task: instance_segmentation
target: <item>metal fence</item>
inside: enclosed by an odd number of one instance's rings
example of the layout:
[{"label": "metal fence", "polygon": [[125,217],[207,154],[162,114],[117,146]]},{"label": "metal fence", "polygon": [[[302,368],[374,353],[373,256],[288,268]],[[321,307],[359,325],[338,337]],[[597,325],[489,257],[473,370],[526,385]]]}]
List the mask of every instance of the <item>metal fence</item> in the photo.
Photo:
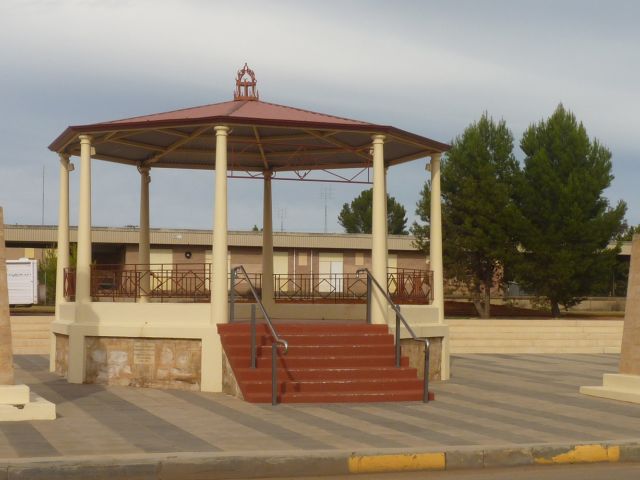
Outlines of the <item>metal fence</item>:
[{"label": "metal fence", "polygon": [[[201,264],[150,264],[91,265],[90,295],[94,300],[135,301],[141,297],[160,302],[206,302],[210,301],[211,265],[207,263]],[[355,273],[345,274],[277,274],[273,276],[275,299],[280,302],[316,303],[365,303],[367,296],[367,280]],[[432,271],[390,268],[387,277],[387,290],[396,304],[431,304],[433,297],[433,275]],[[64,293],[66,300],[75,300],[76,284],[75,268],[66,268],[64,274]],[[243,277],[234,277],[233,293],[237,301],[249,301],[251,294],[247,280]],[[261,293],[262,279],[261,273],[249,273],[251,280],[257,291]],[[231,275],[227,286],[231,290]]]},{"label": "metal fence", "polygon": [[[276,300],[280,302],[323,303],[365,303],[367,296],[367,282],[365,277],[354,274],[343,274],[274,274],[274,295]],[[394,301],[400,304],[431,304],[433,297],[432,285],[433,281],[433,272],[424,270],[415,270],[390,268],[387,277],[387,285],[388,291]]]},{"label": "metal fence", "polygon": [[[116,301],[134,301],[142,297],[146,297],[151,300],[163,302],[206,302],[210,301],[211,269],[211,264],[122,264],[120,265],[91,265],[91,275],[90,294],[92,298]],[[76,288],[75,269],[67,268],[65,274],[64,296],[69,300],[74,300]],[[245,279],[240,278],[235,280],[234,288],[239,302],[249,298],[249,290]],[[252,282],[260,289],[261,283],[261,274],[250,274]]]}]

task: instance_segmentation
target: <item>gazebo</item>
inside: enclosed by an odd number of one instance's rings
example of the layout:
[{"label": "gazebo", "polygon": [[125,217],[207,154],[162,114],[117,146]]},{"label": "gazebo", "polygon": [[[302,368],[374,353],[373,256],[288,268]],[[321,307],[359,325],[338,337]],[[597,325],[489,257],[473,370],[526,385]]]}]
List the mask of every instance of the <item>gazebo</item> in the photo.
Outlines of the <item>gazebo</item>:
[{"label": "gazebo", "polygon": [[[258,290],[263,306],[272,318],[319,319],[318,309],[334,309],[334,317],[365,315],[363,306],[353,314],[353,305],[277,305],[274,299],[271,184],[286,172],[299,180],[309,180],[318,171],[333,172],[347,168],[372,173],[373,208],[370,276],[380,285],[387,286],[386,170],[395,165],[430,156],[431,182],[430,268],[433,273],[431,304],[403,307],[404,314],[423,337],[442,339],[441,378],[448,378],[447,329],[443,321],[443,277],[440,200],[440,156],[449,146],[404,130],[260,101],[254,73],[246,64],[238,73],[233,101],[113,121],[68,127],[49,146],[60,158],[60,188],[56,314],[52,327],[51,369],[67,376],[68,382],[77,383],[123,379],[124,384],[156,386],[147,379],[158,374],[167,380],[159,386],[174,387],[186,379],[202,391],[221,391],[228,366],[216,325],[228,323],[234,292],[227,259],[227,180],[238,176],[263,179],[263,203],[262,285]],[[214,220],[211,270],[206,281],[210,303],[158,303],[148,294],[150,286],[149,205],[150,170],[158,168],[214,170]],[[133,166],[140,172],[140,224],[137,285],[142,293],[135,302],[95,302],[95,278],[92,279],[91,166],[96,159]],[[74,271],[69,264],[69,172],[73,171],[71,156],[80,156],[79,212],[77,242],[77,264]],[[393,324],[393,309],[382,290],[370,287],[368,316],[371,324]],[[249,304],[235,306],[234,315],[249,317]],[[169,352],[166,342],[182,342],[181,353]],[[334,173],[334,177],[348,182],[348,178]],[[119,350],[129,355],[116,355]]]}]

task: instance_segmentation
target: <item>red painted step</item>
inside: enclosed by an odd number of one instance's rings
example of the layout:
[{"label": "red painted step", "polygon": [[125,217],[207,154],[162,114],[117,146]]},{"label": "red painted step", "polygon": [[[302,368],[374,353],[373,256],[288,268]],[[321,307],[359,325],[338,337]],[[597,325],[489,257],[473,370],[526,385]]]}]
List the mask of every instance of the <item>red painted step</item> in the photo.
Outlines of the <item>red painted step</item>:
[{"label": "red painted step", "polygon": [[[395,365],[395,354],[375,355],[325,356],[321,355],[317,356],[292,356],[288,355],[278,355],[277,362],[279,368],[334,368],[355,367],[378,366],[382,367]],[[257,357],[257,368],[271,368],[271,355],[267,356],[262,355]],[[247,354],[246,356],[228,356],[233,366],[237,361],[241,365],[250,365],[250,358]],[[408,358],[402,358],[401,366],[408,366]]]},{"label": "red painted step", "polygon": [[[328,381],[357,380],[375,378],[393,378],[397,379],[408,378],[413,379],[417,378],[417,373],[415,369],[407,367],[396,368],[394,367],[353,367],[349,368],[334,368],[330,369],[322,368],[305,368],[279,369],[278,374],[278,381],[292,380],[297,381],[316,381],[321,380]],[[266,369],[241,368],[234,368],[236,377],[248,382],[255,381],[271,381],[271,373],[270,368]]]},{"label": "red painted step", "polygon": [[[355,344],[332,345],[310,345],[290,344],[287,353],[287,357],[306,356],[316,357],[321,356],[337,357],[338,356],[360,356],[383,355],[394,355],[394,345],[371,345]],[[244,345],[232,344],[228,345],[225,350],[228,356],[250,356],[250,342]],[[264,345],[257,345],[257,354],[270,358],[272,348],[272,344]],[[282,346],[277,347],[282,352]]]},{"label": "red painted step", "polygon": [[[423,397],[422,390],[418,391],[411,390],[409,391],[397,391],[392,393],[382,392],[353,392],[348,394],[331,392],[323,393],[299,393],[279,395],[277,400],[282,403],[354,403],[422,401]],[[271,392],[253,396],[249,401],[253,403],[271,403]],[[429,392],[429,400],[435,400],[433,392]]]},{"label": "red painted step", "polygon": [[[351,379],[335,380],[316,380],[294,381],[290,380],[279,382],[279,393],[320,392],[346,392],[351,393],[355,391],[362,392],[383,392],[403,390],[420,390],[422,393],[422,381],[415,377],[413,378],[387,378],[365,379],[355,380]],[[246,381],[246,392],[249,394],[259,394],[266,390],[271,391],[271,379],[266,380],[252,381]]]},{"label": "red painted step", "polygon": [[[392,401],[421,401],[423,396],[423,381],[418,379],[416,370],[408,367],[408,358],[401,358],[401,367],[395,368],[394,340],[386,325],[344,324],[326,323],[285,323],[276,325],[279,335],[289,343],[288,353],[283,356],[281,346],[278,353],[277,389],[279,401],[286,403],[379,402]],[[265,324],[257,324],[257,369],[250,368],[250,324],[235,323],[218,325],[222,343],[245,400],[257,403],[271,403],[271,362],[272,338]]]},{"label": "red painted step", "polygon": [[[387,334],[373,333],[369,334],[337,333],[336,332],[323,334],[319,333],[315,334],[307,334],[295,333],[285,334],[278,331],[281,337],[285,339],[290,346],[299,345],[315,346],[320,345],[350,345],[363,342],[368,345],[394,345],[393,335]],[[250,345],[250,333],[235,333],[233,334],[222,334],[226,339],[228,345]],[[258,345],[271,345],[273,340],[270,335],[258,333],[256,340]]]}]

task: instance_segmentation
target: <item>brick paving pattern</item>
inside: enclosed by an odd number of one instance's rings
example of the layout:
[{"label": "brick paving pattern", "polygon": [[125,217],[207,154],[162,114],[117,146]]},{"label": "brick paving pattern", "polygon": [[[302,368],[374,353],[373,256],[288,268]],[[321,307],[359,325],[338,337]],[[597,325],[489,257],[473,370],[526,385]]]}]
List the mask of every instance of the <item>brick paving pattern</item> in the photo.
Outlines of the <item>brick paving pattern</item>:
[{"label": "brick paving pattern", "polygon": [[72,385],[48,371],[48,358],[37,355],[18,355],[14,357],[17,382],[29,384],[34,391],[57,404],[58,420],[18,423],[0,422],[0,458],[143,453],[198,452],[231,452],[340,449],[417,448],[444,446],[525,444],[640,439],[640,406],[579,395],[578,386],[600,384],[603,372],[617,372],[618,355],[559,355],[461,355],[452,358],[452,381],[432,384],[437,400],[427,405],[417,402],[365,404],[281,405],[275,406],[250,404],[222,394],[91,385]]}]

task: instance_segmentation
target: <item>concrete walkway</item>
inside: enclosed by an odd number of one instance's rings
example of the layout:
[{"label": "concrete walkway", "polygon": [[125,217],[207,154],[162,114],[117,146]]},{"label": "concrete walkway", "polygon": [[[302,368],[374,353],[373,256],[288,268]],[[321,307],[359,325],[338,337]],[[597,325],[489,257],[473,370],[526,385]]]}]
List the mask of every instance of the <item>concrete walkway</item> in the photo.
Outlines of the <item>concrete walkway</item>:
[{"label": "concrete walkway", "polygon": [[179,391],[69,384],[48,371],[48,360],[45,356],[25,355],[15,356],[17,382],[29,384],[34,391],[57,404],[58,420],[21,423],[0,423],[0,464],[10,459],[44,457],[51,459],[86,455],[159,454],[185,452],[216,452],[252,456],[257,454],[333,451],[432,451],[462,447],[488,448],[537,444],[572,444],[637,441],[640,437],[640,406],[579,395],[578,386],[600,384],[603,373],[617,371],[618,355],[559,355],[466,355],[452,357],[452,381],[432,384],[437,401],[429,403],[301,405],[253,405],[222,394],[193,393]]}]

